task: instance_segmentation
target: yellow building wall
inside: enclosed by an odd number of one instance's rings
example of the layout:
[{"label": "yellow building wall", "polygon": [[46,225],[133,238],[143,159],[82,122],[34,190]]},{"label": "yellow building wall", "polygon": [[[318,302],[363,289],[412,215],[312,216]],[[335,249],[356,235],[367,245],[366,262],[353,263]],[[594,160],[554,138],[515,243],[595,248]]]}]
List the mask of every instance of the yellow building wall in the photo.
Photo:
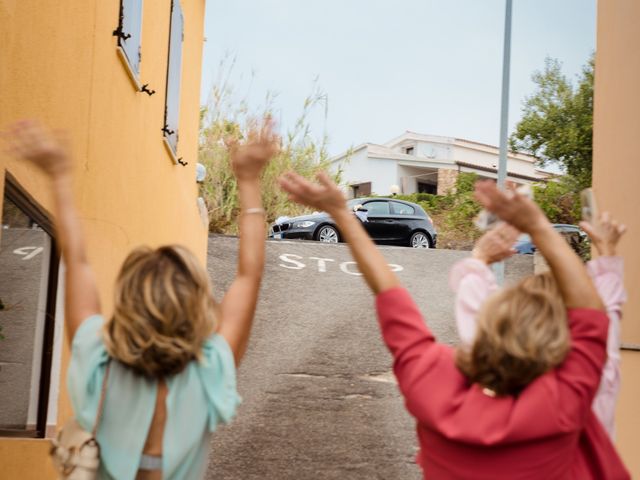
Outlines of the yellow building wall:
[{"label": "yellow building wall", "polygon": [[[186,167],[175,164],[164,145],[162,136],[169,38],[170,0],[145,1],[142,28],[142,59],[139,79],[157,92],[152,97],[137,91],[116,51],[116,39],[111,33],[118,26],[119,0],[68,0],[61,2],[34,0],[0,0],[0,115],[0,129],[21,118],[37,118],[52,126],[69,131],[74,160],[75,194],[88,243],[90,261],[96,272],[104,311],[108,314],[112,306],[112,286],[122,260],[134,246],[174,243],[187,245],[205,262],[207,230],[198,213],[196,176],[199,100],[205,0],[182,0],[184,26],[178,156],[189,162]],[[53,478],[46,452],[46,440],[0,440],[0,462],[3,478]],[[10,172],[45,209],[52,210],[47,182],[39,172],[0,153],[0,185],[4,184],[4,171]],[[58,425],[72,414],[64,385],[69,349],[64,345]]]},{"label": "yellow building wall", "polygon": [[[594,187],[601,210],[608,210],[628,226],[629,230],[621,244],[620,253],[625,259],[625,281],[630,299],[625,307],[622,328],[622,340],[631,346],[640,346],[640,298],[637,287],[640,283],[640,200],[638,185],[640,178],[640,155],[637,148],[638,135],[640,130],[640,44],[640,3],[636,0],[603,0],[598,2],[597,42],[595,82],[594,129]],[[623,352],[622,379],[622,390],[617,412],[617,446],[634,478],[640,478],[640,410],[640,351],[628,350]]]}]

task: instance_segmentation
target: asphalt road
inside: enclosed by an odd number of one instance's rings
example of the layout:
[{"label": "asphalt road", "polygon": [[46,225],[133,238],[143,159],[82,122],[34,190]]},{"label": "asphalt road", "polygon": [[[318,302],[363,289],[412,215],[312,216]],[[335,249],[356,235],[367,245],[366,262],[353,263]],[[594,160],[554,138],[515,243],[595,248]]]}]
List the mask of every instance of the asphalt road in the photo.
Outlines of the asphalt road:
[{"label": "asphalt road", "polygon": [[[214,434],[207,479],[267,479],[280,480],[297,479],[420,479],[420,471],[414,462],[417,446],[413,421],[406,412],[391,373],[391,357],[381,341],[375,316],[373,298],[357,271],[346,246],[320,244],[313,242],[271,242],[267,243],[267,259],[263,286],[250,346],[239,372],[239,390],[243,400],[237,419]],[[428,323],[441,342],[456,343],[452,311],[453,298],[447,287],[448,272],[453,263],[468,254],[464,252],[386,247],[383,252],[424,313]],[[215,236],[209,239],[208,266],[218,298],[228,286],[235,272],[237,238]],[[507,265],[507,278],[512,280],[533,272],[532,256],[510,259]]]}]

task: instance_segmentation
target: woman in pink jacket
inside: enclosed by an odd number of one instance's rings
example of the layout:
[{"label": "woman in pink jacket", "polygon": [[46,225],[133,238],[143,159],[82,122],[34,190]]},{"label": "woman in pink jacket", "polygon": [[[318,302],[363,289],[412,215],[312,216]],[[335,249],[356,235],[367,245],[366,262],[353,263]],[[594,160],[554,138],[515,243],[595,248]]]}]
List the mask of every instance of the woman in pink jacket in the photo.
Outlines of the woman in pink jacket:
[{"label": "woman in pink jacket", "polygon": [[591,410],[605,360],[608,322],[603,305],[583,264],[532,201],[515,193],[505,194],[497,190],[492,181],[476,184],[476,197],[484,207],[518,230],[529,233],[548,263],[552,273],[543,283],[556,282],[562,298],[551,297],[536,281],[508,289],[497,295],[497,302],[488,302],[478,320],[477,333],[469,350],[464,372],[459,366],[458,351],[436,341],[415,304],[352,212],[348,211],[343,193],[324,175],[319,176],[320,184],[312,184],[296,174],[288,174],[280,181],[292,200],[329,213],[336,223],[368,285],[375,295],[379,322],[383,338],[394,358],[394,371],[408,410],[416,420],[420,449],[418,461],[428,479],[625,479],[630,477],[604,429]]},{"label": "woman in pink jacket", "polygon": [[[582,228],[588,233],[600,257],[587,263],[587,270],[603,302],[610,321],[607,338],[607,358],[598,390],[592,406],[594,413],[613,440],[615,430],[614,425],[615,408],[620,387],[620,324],[622,313],[622,306],[627,298],[623,282],[623,258],[616,255],[617,244],[626,230],[625,226],[618,224],[606,211],[594,226],[585,221],[581,223]],[[455,264],[450,273],[449,284],[456,294],[455,307],[456,323],[463,348],[468,348],[475,338],[477,317],[483,304],[498,288],[493,272],[489,267],[492,263],[505,259],[514,253],[511,247],[520,232],[505,223],[483,235],[477,243],[470,257]]]}]

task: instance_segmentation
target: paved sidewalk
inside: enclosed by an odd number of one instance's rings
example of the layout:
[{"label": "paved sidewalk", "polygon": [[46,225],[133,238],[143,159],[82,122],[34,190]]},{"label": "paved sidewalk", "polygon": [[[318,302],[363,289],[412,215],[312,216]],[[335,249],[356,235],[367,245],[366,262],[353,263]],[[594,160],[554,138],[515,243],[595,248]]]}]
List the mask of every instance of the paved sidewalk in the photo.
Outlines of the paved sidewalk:
[{"label": "paved sidewalk", "polygon": [[[312,242],[274,242],[267,244],[267,265],[252,341],[239,373],[239,389],[244,401],[234,422],[216,432],[212,445],[208,478],[233,480],[270,479],[276,480],[325,479],[420,479],[420,471],[414,462],[417,445],[413,420],[407,414],[391,373],[391,358],[381,341],[373,307],[373,299],[361,277],[351,274],[357,271],[346,246],[317,244]],[[456,338],[452,312],[453,298],[447,287],[447,276],[450,266],[468,253],[442,250],[417,250],[389,247],[383,250],[389,262],[403,267],[398,274],[425,314],[430,326],[441,341],[452,343]],[[218,294],[227,287],[235,271],[237,239],[228,237],[210,237],[208,266]],[[506,275],[512,279],[533,272],[533,258],[523,256],[509,261]]]}]

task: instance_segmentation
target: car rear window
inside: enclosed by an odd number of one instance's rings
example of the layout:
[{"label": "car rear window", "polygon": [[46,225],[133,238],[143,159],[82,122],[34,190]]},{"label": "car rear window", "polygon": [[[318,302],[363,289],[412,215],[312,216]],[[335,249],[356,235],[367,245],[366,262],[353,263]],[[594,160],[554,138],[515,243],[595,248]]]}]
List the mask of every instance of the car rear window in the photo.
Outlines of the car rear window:
[{"label": "car rear window", "polygon": [[392,204],[394,213],[398,215],[414,215],[415,213],[415,208],[409,205],[404,204],[399,202],[391,202]]},{"label": "car rear window", "polygon": [[363,205],[367,210],[369,215],[388,215],[390,212],[389,203],[385,201],[371,201],[373,202],[368,202]]}]

